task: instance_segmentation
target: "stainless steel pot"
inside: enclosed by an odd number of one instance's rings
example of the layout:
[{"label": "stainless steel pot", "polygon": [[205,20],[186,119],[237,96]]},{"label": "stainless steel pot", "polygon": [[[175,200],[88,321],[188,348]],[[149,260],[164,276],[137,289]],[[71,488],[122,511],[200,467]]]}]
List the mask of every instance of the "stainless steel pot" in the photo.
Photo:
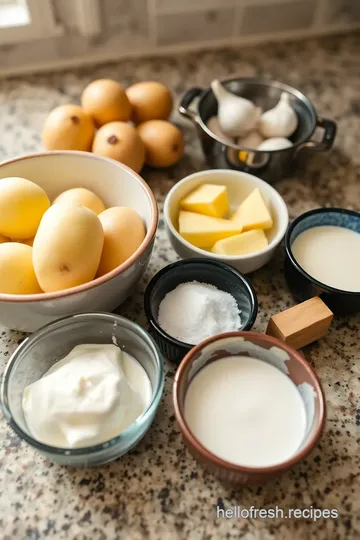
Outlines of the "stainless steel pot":
[{"label": "stainless steel pot", "polygon": [[[314,107],[308,98],[298,90],[280,82],[253,78],[233,78],[220,81],[232,93],[247,98],[265,110],[274,107],[279,100],[282,92],[286,92],[289,96],[292,105],[297,114],[299,122],[297,130],[290,138],[293,143],[292,147],[275,151],[260,151],[238,146],[237,144],[224,144],[207,126],[208,120],[217,114],[217,101],[211,89],[191,88],[184,94],[179,107],[179,112],[194,122],[208,163],[213,168],[233,168],[256,175],[271,183],[293,171],[298,156],[305,157],[305,150],[326,151],[332,147],[336,134],[336,122],[318,117]],[[321,142],[312,140],[316,128],[321,128],[323,132]]]}]

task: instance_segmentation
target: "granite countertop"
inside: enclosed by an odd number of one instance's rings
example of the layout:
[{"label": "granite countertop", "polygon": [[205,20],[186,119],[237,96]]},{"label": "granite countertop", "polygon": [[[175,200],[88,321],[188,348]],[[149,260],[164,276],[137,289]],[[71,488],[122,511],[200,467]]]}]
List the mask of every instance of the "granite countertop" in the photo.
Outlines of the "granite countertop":
[{"label": "granite countertop", "polygon": [[[174,418],[171,396],[175,367],[166,361],[165,391],[157,417],[150,431],[136,448],[124,458],[102,467],[78,470],[57,466],[37,454],[13,433],[0,417],[0,491],[0,527],[4,540],[41,539],[45,538],[85,540],[126,539],[198,539],[243,538],[247,540],[309,540],[340,540],[360,538],[360,317],[336,318],[327,337],[304,350],[305,356],[317,372],[325,390],[328,410],[328,422],[321,442],[309,458],[280,478],[260,487],[228,487],[201,470],[185,448]],[[146,60],[135,60],[56,74],[48,74],[0,81],[0,113],[2,128],[0,159],[41,149],[39,134],[45,115],[56,105],[77,100],[82,89],[91,79],[113,76],[126,84],[143,79],[158,79],[169,85],[178,97],[192,85],[207,86],[214,76],[242,75],[269,75],[299,88],[313,101],[320,115],[338,121],[338,135],[334,149],[327,155],[317,154],[293,177],[278,182],[276,186],[288,204],[291,217],[311,208],[330,204],[360,210],[360,65],[359,60],[360,36],[350,35],[283,45],[279,44]],[[284,280],[282,251],[280,248],[272,262],[251,277],[259,298],[260,309],[254,330],[264,331],[270,315],[293,304]],[[205,167],[196,135],[190,124],[176,117],[184,129],[186,140],[186,157],[172,170],[145,172],[144,176],[152,188],[161,208],[165,195],[175,182],[190,173]],[[301,519],[216,519],[216,505],[222,508],[242,507],[271,508],[277,505],[283,509],[316,507],[339,510],[339,519],[320,519],[315,522]],[[137,293],[117,311],[145,325],[142,307],[142,293],[147,282],[156,271],[177,258],[169,246],[161,218],[157,241],[150,265]],[[23,334],[0,328],[1,370]]]}]

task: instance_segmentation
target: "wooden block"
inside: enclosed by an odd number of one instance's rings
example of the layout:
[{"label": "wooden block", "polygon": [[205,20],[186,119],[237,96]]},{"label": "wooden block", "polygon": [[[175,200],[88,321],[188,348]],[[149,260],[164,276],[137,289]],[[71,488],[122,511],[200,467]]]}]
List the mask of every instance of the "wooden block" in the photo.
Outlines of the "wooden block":
[{"label": "wooden block", "polygon": [[269,321],[266,333],[283,341],[297,350],[323,337],[327,332],[333,318],[333,313],[319,297],[315,297],[271,317]]}]

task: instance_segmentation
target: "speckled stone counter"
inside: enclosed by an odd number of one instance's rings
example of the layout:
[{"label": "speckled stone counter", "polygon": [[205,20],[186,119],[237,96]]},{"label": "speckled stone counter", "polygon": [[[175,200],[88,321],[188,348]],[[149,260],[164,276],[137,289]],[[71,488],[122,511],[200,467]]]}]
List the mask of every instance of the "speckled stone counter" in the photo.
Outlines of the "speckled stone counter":
[{"label": "speckled stone counter", "polygon": [[[174,418],[171,396],[175,367],[167,362],[165,391],[158,415],[152,428],[136,449],[122,459],[100,468],[77,470],[57,466],[39,456],[11,432],[1,416],[0,423],[1,450],[0,455],[0,529],[3,540],[37,540],[45,538],[86,540],[125,539],[202,539],[243,538],[247,540],[339,540],[360,539],[360,316],[344,319],[336,318],[328,337],[304,350],[305,356],[317,372],[326,392],[328,419],[326,430],[320,444],[308,459],[277,480],[261,487],[227,487],[202,471],[185,449]],[[270,45],[234,51],[207,52],[169,58],[126,62],[59,74],[49,74],[0,82],[1,159],[40,149],[39,131],[47,111],[59,104],[77,100],[82,89],[92,78],[113,77],[127,84],[141,79],[158,79],[169,85],[179,97],[190,85],[208,85],[214,76],[239,75],[268,75],[300,88],[313,100],[319,114],[337,121],[339,130],[335,147],[329,155],[316,155],[293,177],[278,182],[277,188],[287,201],[292,218],[308,209],[325,205],[337,205],[360,210],[360,36],[350,36],[282,45]],[[272,262],[251,277],[259,298],[260,308],[255,330],[264,332],[269,316],[293,304],[284,280],[282,251],[280,248]],[[144,176],[152,187],[161,208],[165,195],[178,179],[205,166],[192,126],[178,118],[186,134],[186,155],[179,165],[170,170],[145,172]],[[216,506],[227,509],[239,505],[244,508],[307,508],[311,506],[339,510],[339,519],[320,519],[315,522],[301,519],[216,519]],[[147,282],[153,274],[176,258],[169,245],[160,219],[157,242],[150,265],[138,291],[117,312],[146,325],[142,308],[142,293]],[[0,328],[1,369],[23,335]]]}]

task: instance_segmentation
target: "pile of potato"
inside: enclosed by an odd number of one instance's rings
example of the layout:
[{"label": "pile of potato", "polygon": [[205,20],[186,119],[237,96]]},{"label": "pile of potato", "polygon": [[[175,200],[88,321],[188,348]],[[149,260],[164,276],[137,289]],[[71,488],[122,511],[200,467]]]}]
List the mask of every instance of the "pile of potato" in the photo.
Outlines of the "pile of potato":
[{"label": "pile of potato", "polygon": [[173,124],[167,120],[172,112],[173,100],[169,89],[161,83],[151,81],[137,83],[125,89],[123,85],[110,79],[102,79],[91,82],[84,90],[81,97],[81,106],[71,104],[59,106],[50,113],[44,124],[42,135],[43,144],[47,150],[70,150],[91,151],[99,155],[112,158],[125,164],[139,173],[145,164],[158,168],[169,167],[178,162],[183,155],[184,143],[182,132]]},{"label": "pile of potato", "polygon": [[84,284],[115,269],[133,255],[145,238],[145,227],[142,219],[134,209],[126,207],[118,207],[106,208],[102,200],[93,192],[84,188],[73,188],[62,193],[51,203],[45,191],[35,183],[25,178],[9,177],[1,180],[0,185],[0,293],[13,294],[33,294],[58,291]]}]

